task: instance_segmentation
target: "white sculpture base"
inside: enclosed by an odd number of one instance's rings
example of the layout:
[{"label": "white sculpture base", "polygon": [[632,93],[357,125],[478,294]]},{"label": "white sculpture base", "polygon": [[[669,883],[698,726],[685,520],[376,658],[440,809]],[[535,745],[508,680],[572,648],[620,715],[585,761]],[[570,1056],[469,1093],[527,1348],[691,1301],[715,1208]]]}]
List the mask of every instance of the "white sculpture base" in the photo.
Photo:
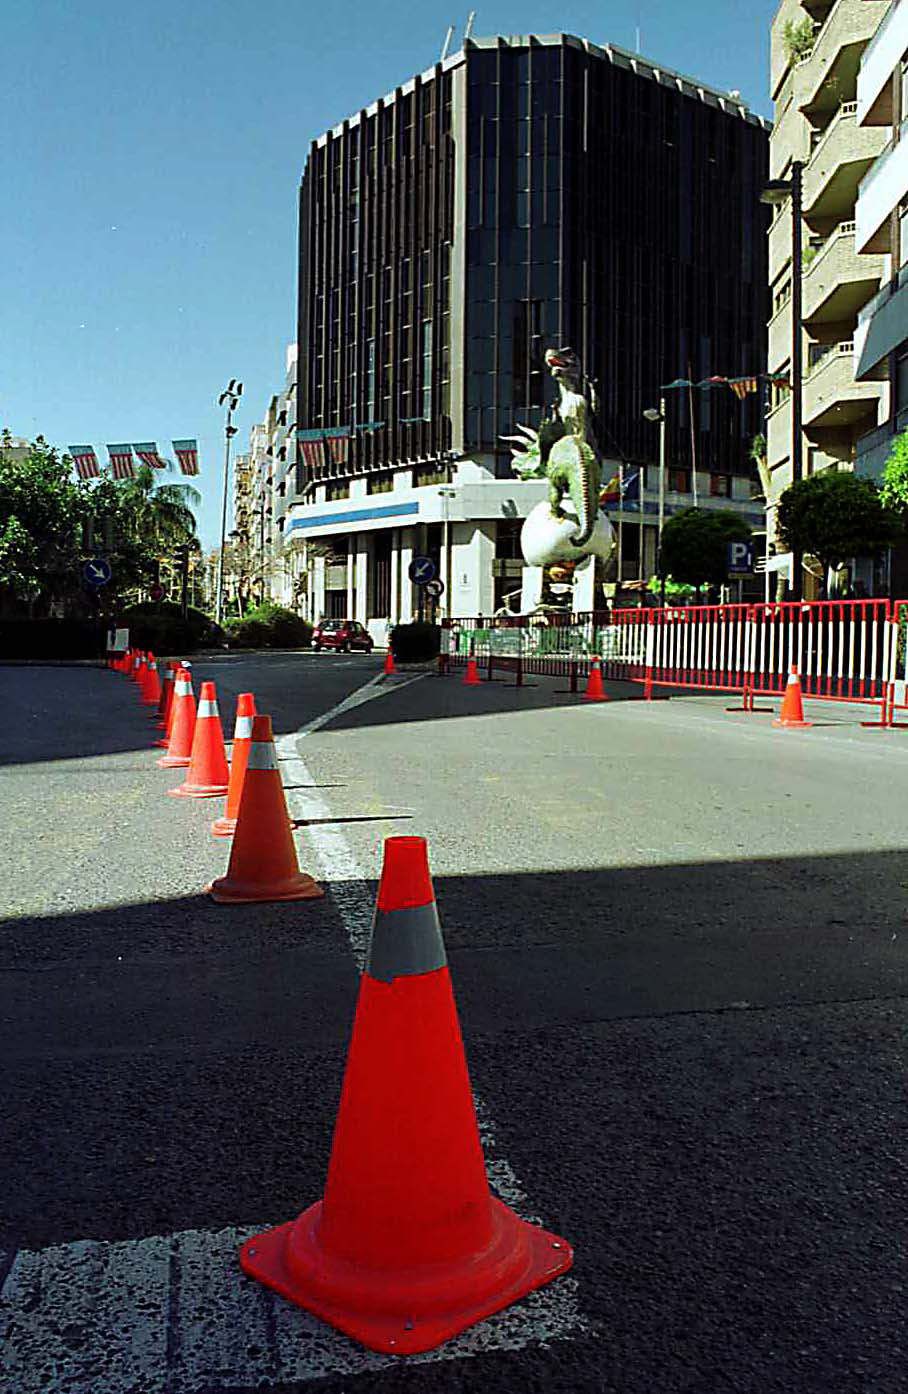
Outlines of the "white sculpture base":
[{"label": "white sculpture base", "polygon": [[577,530],[578,520],[571,501],[565,496],[562,505],[567,517],[557,518],[546,500],[535,506],[525,520],[521,533],[521,549],[527,565],[544,567],[558,561],[578,561],[591,554],[606,559],[611,555],[615,545],[614,531],[605,513],[600,510],[593,533],[587,543],[581,549],[574,546],[570,539]]}]

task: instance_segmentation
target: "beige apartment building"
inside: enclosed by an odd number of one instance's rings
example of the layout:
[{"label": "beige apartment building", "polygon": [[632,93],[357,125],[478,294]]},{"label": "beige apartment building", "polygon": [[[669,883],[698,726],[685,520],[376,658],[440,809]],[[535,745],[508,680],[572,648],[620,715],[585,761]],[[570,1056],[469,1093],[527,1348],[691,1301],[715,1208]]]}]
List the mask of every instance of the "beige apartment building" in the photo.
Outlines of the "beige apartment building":
[{"label": "beige apartment building", "polygon": [[[768,373],[791,374],[793,351],[792,282],[799,275],[801,288],[802,417],[801,469],[804,476],[827,468],[854,469],[860,440],[890,417],[889,382],[856,376],[855,347],[860,313],[889,277],[888,257],[874,246],[859,252],[856,243],[856,209],[861,183],[888,143],[890,130],[858,120],[858,79],[863,55],[892,7],[887,0],[782,0],[773,21],[771,36],[771,79],[775,116],[770,151],[770,174],[772,180],[791,180],[795,161],[802,163],[802,254],[799,268],[792,265],[793,224],[791,198],[775,205],[769,236],[770,319],[768,337]],[[793,427],[791,390],[782,383],[774,384],[767,419],[767,462],[771,479],[767,513],[770,551],[775,543],[774,504],[792,480]],[[858,562],[854,576],[870,589],[880,583],[870,562]],[[821,578],[808,568],[803,577],[805,597],[817,595]],[[771,557],[769,567],[790,575],[790,558]]]}]

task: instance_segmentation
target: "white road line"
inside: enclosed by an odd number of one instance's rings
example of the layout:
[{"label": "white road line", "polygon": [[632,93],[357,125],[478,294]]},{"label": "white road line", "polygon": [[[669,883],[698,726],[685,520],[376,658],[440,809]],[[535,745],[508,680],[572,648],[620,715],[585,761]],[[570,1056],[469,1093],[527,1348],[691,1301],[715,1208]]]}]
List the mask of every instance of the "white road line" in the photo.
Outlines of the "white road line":
[{"label": "white road line", "polygon": [[[4,1336],[0,1356],[0,1390],[27,1394],[208,1394],[219,1387],[263,1391],[278,1385],[381,1370],[401,1363],[400,1358],[371,1353],[241,1274],[236,1254],[243,1239],[288,1216],[270,1216],[253,1226],[212,1231],[195,1230],[116,1243],[86,1240],[17,1254],[2,1290]],[[431,1352],[407,1358],[407,1363],[436,1363],[578,1337],[591,1329],[579,1311],[577,1280],[570,1273]],[[341,916],[357,963],[362,965],[371,929],[372,899],[364,874],[344,834],[335,823],[310,826],[304,833]],[[539,1223],[520,1181],[500,1147],[494,1124],[478,1098],[477,1113],[491,1187],[526,1220]],[[313,784],[297,748],[298,739],[324,726],[334,716],[425,676],[420,674],[392,684],[369,683],[299,732],[276,742],[288,784]],[[302,790],[308,816],[331,817],[329,807],[312,787]],[[297,816],[296,790],[287,790],[291,811]],[[301,1208],[313,1198],[300,1196]]]},{"label": "white road line", "polygon": [[[88,1241],[19,1254],[3,1291],[10,1314],[0,1364],[0,1388],[12,1394],[205,1394],[224,1388],[254,1390],[340,1375],[353,1376],[399,1364],[401,1359],[370,1352],[240,1273],[237,1255],[240,1244],[265,1226],[260,1224],[217,1231],[186,1231],[163,1237],[115,1243]],[[431,1363],[517,1349],[577,1332],[575,1279],[568,1275],[435,1350],[407,1358],[407,1363]]]}]

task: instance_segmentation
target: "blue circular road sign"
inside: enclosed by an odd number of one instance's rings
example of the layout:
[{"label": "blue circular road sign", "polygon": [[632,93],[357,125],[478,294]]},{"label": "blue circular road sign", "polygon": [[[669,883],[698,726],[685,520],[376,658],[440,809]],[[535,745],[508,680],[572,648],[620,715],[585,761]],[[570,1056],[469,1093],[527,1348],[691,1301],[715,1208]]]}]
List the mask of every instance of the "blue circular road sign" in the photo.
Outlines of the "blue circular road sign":
[{"label": "blue circular road sign", "polygon": [[112,569],[109,561],[105,558],[94,558],[85,562],[83,568],[83,578],[86,584],[95,587],[106,585],[112,578]]},{"label": "blue circular road sign", "polygon": [[408,569],[409,578],[416,584],[422,586],[435,579],[437,574],[437,568],[433,558],[425,556],[417,556],[412,559]]}]

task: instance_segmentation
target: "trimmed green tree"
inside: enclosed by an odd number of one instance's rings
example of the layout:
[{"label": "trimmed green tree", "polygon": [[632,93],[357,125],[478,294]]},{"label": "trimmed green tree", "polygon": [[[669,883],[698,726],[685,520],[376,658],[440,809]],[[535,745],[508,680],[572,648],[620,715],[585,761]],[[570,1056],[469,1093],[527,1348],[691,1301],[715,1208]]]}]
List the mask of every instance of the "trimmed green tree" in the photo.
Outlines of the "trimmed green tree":
[{"label": "trimmed green tree", "polygon": [[695,587],[723,585],[727,580],[727,546],[728,542],[748,540],[752,533],[747,520],[728,510],[707,511],[692,507],[683,510],[668,520],[664,526],[659,561],[659,575],[671,578],[673,582]]},{"label": "trimmed green tree", "polygon": [[883,469],[880,499],[883,505],[898,514],[908,513],[908,429],[897,436]]},{"label": "trimmed green tree", "polygon": [[827,470],[792,484],[780,496],[777,513],[777,530],[782,541],[794,552],[815,557],[827,571],[836,571],[852,557],[875,555],[895,541],[901,533],[901,526],[895,514],[883,505],[879,488],[873,481],[848,472]]}]

